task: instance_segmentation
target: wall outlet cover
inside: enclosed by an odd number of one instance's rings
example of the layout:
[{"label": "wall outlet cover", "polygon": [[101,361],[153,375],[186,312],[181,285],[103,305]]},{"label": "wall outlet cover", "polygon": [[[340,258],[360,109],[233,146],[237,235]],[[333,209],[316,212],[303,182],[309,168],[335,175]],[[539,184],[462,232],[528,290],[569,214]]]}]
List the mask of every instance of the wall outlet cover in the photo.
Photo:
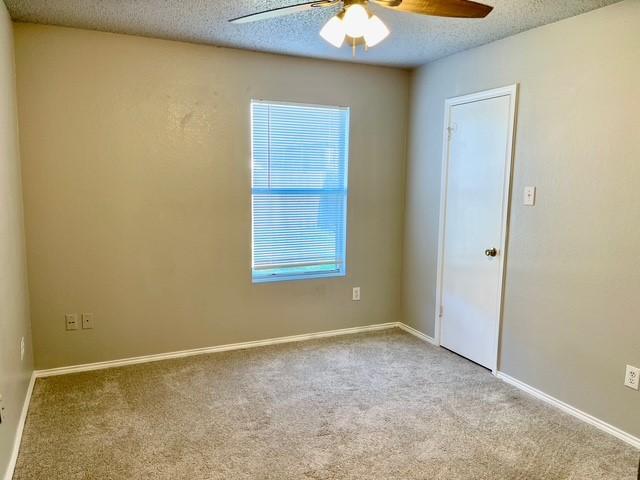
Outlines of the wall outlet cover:
[{"label": "wall outlet cover", "polygon": [[25,348],[25,342],[24,337],[21,337],[20,346],[20,356],[22,362],[24,360]]},{"label": "wall outlet cover", "polygon": [[69,313],[71,314],[65,314],[65,318],[66,330],[77,330],[79,327],[79,323],[78,314],[74,313]]},{"label": "wall outlet cover", "polygon": [[640,384],[640,368],[629,365],[627,365],[626,368],[625,380],[624,385],[635,390],[639,390]]},{"label": "wall outlet cover", "polygon": [[355,301],[360,301],[360,287],[353,287],[352,294],[352,300]]}]

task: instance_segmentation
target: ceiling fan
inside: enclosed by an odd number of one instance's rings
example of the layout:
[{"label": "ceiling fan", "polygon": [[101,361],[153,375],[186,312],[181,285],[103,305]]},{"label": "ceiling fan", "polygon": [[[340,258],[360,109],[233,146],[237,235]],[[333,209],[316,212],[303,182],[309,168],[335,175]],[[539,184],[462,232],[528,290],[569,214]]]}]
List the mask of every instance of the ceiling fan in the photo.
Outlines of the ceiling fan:
[{"label": "ceiling fan", "polygon": [[357,45],[362,45],[366,48],[376,46],[390,34],[389,30],[379,17],[369,12],[369,3],[373,3],[389,9],[405,13],[412,13],[424,15],[459,18],[484,18],[492,11],[494,7],[468,0],[315,0],[293,5],[281,7],[241,16],[228,21],[237,24],[270,19],[295,13],[307,11],[317,8],[340,7],[340,11],[326,23],[320,32],[321,37],[331,44],[338,48],[347,40],[354,50]]}]

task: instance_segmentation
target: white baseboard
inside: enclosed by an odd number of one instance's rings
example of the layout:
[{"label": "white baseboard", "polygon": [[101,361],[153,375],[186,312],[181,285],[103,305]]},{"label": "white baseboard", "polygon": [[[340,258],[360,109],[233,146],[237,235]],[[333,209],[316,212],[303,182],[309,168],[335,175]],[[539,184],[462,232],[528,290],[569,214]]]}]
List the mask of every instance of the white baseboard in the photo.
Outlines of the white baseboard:
[{"label": "white baseboard", "polygon": [[227,351],[259,347],[285,343],[297,342],[321,338],[375,331],[399,327],[398,322],[389,322],[389,323],[369,325],[369,326],[356,327],[276,338],[207,347],[127,358],[115,360],[70,366],[36,371],[35,375],[39,378],[118,367],[130,365],[178,358]]},{"label": "white baseboard", "polygon": [[401,322],[397,322],[397,327],[411,334],[424,341],[436,346],[439,346],[433,338],[423,333],[412,327]]},{"label": "white baseboard", "polygon": [[498,371],[495,375],[504,381],[565,412],[605,432],[610,434],[640,450],[640,439],[591,415],[580,410],[545,393],[502,372]]},{"label": "white baseboard", "polygon": [[4,480],[12,480],[18,457],[21,442],[25,424],[33,390],[36,378],[35,372],[32,372],[30,380],[21,411],[18,423],[18,426],[14,440],[11,456],[4,476]]}]

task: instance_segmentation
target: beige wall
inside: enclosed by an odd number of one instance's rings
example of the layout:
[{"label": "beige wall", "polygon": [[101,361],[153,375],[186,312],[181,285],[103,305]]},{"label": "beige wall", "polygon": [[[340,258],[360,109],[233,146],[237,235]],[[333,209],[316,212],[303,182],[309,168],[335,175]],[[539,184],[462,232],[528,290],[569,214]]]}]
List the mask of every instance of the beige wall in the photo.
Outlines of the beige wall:
[{"label": "beige wall", "polygon": [[[189,44],[63,28],[19,24],[15,26],[25,193],[25,205],[35,356],[38,369],[393,321],[399,320],[405,150],[408,113],[409,73],[405,71],[301,59]],[[249,103],[252,98],[351,106],[350,183],[347,278],[251,285],[250,141]],[[65,332],[64,312],[92,312],[95,316],[95,330]],[[351,286],[362,287],[362,301],[351,302]]]},{"label": "beige wall", "polygon": [[[511,219],[500,364],[500,370],[639,437],[640,433],[640,393],[623,387],[625,364],[640,365],[640,193],[640,33],[640,2],[630,0],[443,59],[414,72],[411,125],[407,181],[407,214],[405,238],[404,319],[426,334],[433,334],[442,134],[445,98],[519,82],[520,94]],[[533,208],[520,205],[524,185],[538,186],[538,204]]]},{"label": "beige wall", "polygon": [[[29,303],[24,234],[20,160],[18,142],[13,37],[12,25],[4,3],[0,1],[0,389],[6,413],[6,424],[0,425],[0,477],[4,477],[13,449],[15,436],[32,369],[32,359],[29,318]],[[20,340],[25,338],[25,355],[22,361],[20,354]]]}]

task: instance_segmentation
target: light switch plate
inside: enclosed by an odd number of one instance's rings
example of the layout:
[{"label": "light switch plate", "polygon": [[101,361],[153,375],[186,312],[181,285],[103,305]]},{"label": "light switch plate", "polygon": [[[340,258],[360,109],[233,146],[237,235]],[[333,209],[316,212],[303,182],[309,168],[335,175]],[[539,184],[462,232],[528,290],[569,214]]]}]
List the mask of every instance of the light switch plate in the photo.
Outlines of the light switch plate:
[{"label": "light switch plate", "polygon": [[82,329],[93,329],[93,324],[94,322],[93,317],[93,313],[83,313],[82,316]]},{"label": "light switch plate", "polygon": [[528,206],[533,206],[535,205],[536,193],[536,187],[534,186],[527,186],[524,188],[523,199],[523,205]]}]

